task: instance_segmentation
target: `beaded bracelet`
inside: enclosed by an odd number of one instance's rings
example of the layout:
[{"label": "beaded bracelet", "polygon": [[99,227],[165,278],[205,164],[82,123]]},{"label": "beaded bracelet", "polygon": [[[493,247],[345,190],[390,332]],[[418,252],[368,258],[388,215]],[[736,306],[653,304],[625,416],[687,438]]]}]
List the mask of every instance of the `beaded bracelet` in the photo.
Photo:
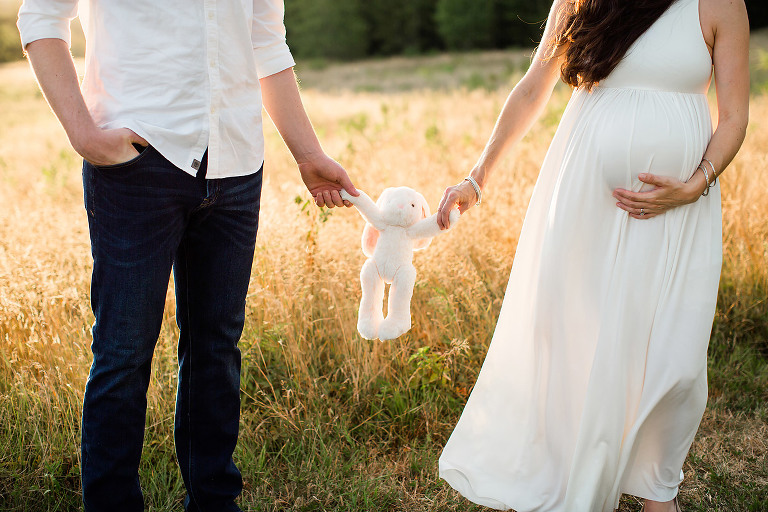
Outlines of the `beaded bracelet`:
[{"label": "beaded bracelet", "polygon": [[471,176],[467,176],[464,180],[469,182],[473,188],[476,194],[478,200],[477,201],[475,205],[475,206],[479,206],[481,204],[482,198],[482,192],[478,184],[475,179]]}]

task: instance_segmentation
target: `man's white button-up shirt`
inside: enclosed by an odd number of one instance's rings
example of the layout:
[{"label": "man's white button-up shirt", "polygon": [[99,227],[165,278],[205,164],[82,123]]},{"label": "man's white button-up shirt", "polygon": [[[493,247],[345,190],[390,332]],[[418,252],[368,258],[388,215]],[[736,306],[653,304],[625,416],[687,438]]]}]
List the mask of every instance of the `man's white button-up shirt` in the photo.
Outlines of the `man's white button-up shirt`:
[{"label": "man's white button-up shirt", "polygon": [[285,40],[283,0],[25,0],[19,12],[18,24],[23,46],[42,38],[58,38],[70,43],[70,21],[79,15],[86,37],[86,65],[82,88],[86,103],[96,123],[103,128],[129,128],[145,139],[173,164],[193,175],[197,172],[204,153],[208,149],[207,178],[241,176],[256,172],[263,164],[264,152],[261,115],[262,102],[259,79],[293,67],[294,62]]}]

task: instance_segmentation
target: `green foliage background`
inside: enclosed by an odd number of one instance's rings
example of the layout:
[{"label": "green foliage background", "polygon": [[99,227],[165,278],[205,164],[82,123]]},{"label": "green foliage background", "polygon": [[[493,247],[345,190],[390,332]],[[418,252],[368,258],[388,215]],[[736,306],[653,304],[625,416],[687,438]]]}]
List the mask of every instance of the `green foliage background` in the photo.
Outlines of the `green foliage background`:
[{"label": "green foliage background", "polygon": [[[444,50],[459,51],[478,49],[536,46],[551,4],[550,0],[285,0],[288,38],[294,54],[300,58],[354,59],[368,56],[427,53]],[[746,0],[752,29],[768,26],[768,3],[764,0]]]},{"label": "green foliage background", "polygon": [[550,5],[550,0],[397,0],[377,1],[355,0],[286,0],[286,24],[292,49],[298,58],[312,58],[346,59],[377,55],[414,54],[445,50],[464,50],[534,45],[538,39]]},{"label": "green foliage background", "polygon": [[[456,51],[496,48],[531,47],[538,43],[552,0],[285,0],[288,40],[295,56],[304,59],[351,60],[372,56],[409,55],[431,53],[447,50]],[[0,0],[0,63],[23,58],[15,24],[16,16],[21,0]],[[768,26],[768,2],[764,0],[745,0],[753,29]],[[76,20],[73,24],[73,54],[82,57],[84,46],[82,32],[79,24]]]}]

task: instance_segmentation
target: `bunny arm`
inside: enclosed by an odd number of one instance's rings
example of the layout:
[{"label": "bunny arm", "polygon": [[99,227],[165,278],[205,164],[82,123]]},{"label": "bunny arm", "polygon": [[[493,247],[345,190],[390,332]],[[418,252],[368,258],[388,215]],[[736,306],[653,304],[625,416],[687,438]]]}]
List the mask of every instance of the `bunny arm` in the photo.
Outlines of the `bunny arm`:
[{"label": "bunny arm", "polygon": [[364,219],[367,222],[380,231],[385,230],[388,225],[384,220],[378,207],[366,193],[358,189],[360,195],[356,197],[352,196],[343,189],[340,192],[342,199],[348,201],[353,204]]},{"label": "bunny arm", "polygon": [[406,232],[409,238],[414,239],[422,239],[431,238],[451,229],[459,219],[460,215],[458,209],[453,209],[449,215],[450,227],[442,231],[437,222],[437,213],[434,214],[426,218],[407,228]]}]

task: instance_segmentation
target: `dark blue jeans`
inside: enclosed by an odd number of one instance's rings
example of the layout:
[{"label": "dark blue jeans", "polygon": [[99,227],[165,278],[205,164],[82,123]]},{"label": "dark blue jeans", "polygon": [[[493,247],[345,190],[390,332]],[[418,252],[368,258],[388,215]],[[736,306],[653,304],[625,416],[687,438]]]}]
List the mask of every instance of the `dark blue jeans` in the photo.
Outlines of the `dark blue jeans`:
[{"label": "dark blue jeans", "polygon": [[94,263],[91,290],[92,309],[95,315],[92,349],[93,361],[85,391],[82,424],[82,472],[83,500],[87,512],[143,511],[143,497],[138,478],[146,415],[146,397],[154,348],[160,332],[170,272],[173,268],[177,305],[179,375],[174,433],[178,461],[187,491],[186,511],[238,511],[235,500],[242,488],[242,478],[232,458],[238,436],[240,351],[237,346],[243,328],[245,303],[258,225],[262,172],[243,177],[205,180],[205,161],[197,178],[184,173],[150,147],[133,160],[121,165],[97,167],[84,162],[83,180]]}]

